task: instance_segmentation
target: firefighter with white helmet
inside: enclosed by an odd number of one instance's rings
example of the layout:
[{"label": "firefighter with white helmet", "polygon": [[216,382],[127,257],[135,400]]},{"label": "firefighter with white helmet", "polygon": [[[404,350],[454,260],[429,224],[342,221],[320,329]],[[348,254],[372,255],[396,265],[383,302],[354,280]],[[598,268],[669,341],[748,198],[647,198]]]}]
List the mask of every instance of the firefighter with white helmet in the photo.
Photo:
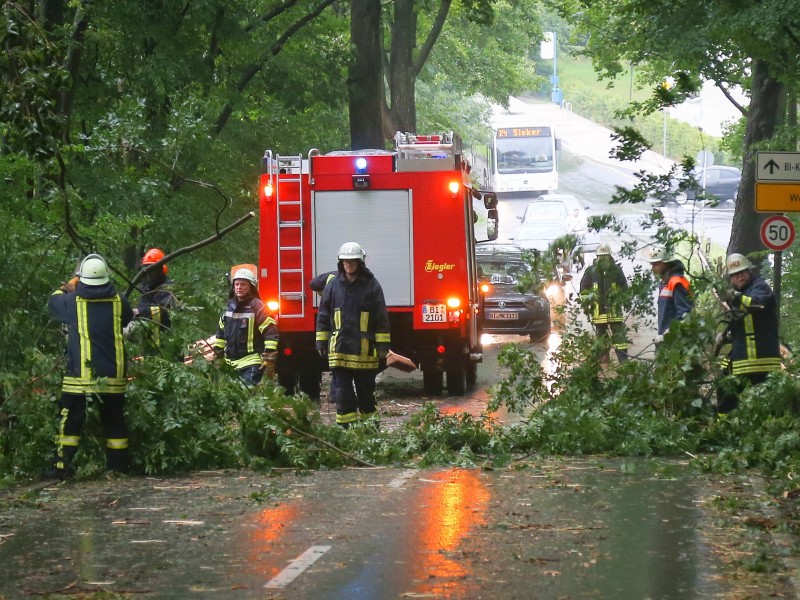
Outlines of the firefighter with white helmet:
[{"label": "firefighter with white helmet", "polygon": [[[594,326],[597,336],[609,338],[620,363],[628,359],[627,350],[629,346],[623,316],[624,292],[629,286],[623,271],[613,258],[610,245],[602,242],[596,249],[596,259],[586,270],[580,282],[580,298],[584,310]],[[607,350],[600,358],[604,363],[608,358]]]},{"label": "firefighter with white helmet", "polygon": [[274,377],[279,335],[277,323],[275,318],[261,299],[258,292],[257,267],[251,264],[235,265],[231,270],[231,285],[228,302],[220,318],[214,347],[218,356],[224,356],[227,363],[237,369],[240,377],[246,384],[256,386],[266,374],[267,378]]},{"label": "firefighter with white helmet", "polygon": [[375,399],[375,379],[381,363],[388,356],[390,341],[390,324],[382,286],[365,264],[366,253],[358,242],[347,242],[341,245],[337,254],[338,262],[338,273],[323,289],[316,325],[316,346],[321,356],[327,357],[333,378],[333,386],[336,391],[336,423],[345,428],[359,420],[379,421]]},{"label": "firefighter with white helmet", "polygon": [[152,354],[161,354],[162,335],[171,328],[171,312],[176,307],[177,303],[172,289],[173,281],[167,277],[168,269],[166,262],[157,267],[151,267],[166,257],[164,252],[160,248],[151,248],[145,252],[140,263],[142,268],[145,272],[142,278],[142,283],[137,287],[141,294],[138,304],[134,310],[137,326],[147,324],[142,337],[147,353]]},{"label": "firefighter with white helmet", "polygon": [[659,291],[657,307],[658,317],[656,343],[661,341],[673,322],[683,320],[693,308],[693,299],[689,280],[685,277],[685,266],[669,249],[663,246],[655,246],[650,248],[647,254],[647,258],[653,272],[659,278]]},{"label": "firefighter with white helmet", "polygon": [[133,319],[133,312],[126,298],[117,292],[109,277],[109,270],[105,259],[98,254],[91,254],[83,258],[76,277],[63,285],[50,296],[48,307],[53,317],[67,326],[67,364],[58,407],[58,428],[56,454],[53,465],[44,473],[44,477],[65,479],[73,473],[72,461],[78,449],[81,434],[86,418],[87,399],[91,398],[98,404],[106,440],[106,466],[110,471],[127,472],[129,467],[128,458],[128,431],[124,415],[125,395],[127,382],[125,352],[122,333],[124,327]]},{"label": "firefighter with white helmet", "polygon": [[753,265],[747,257],[738,253],[733,253],[726,258],[726,275],[730,276],[734,274],[753,269]]},{"label": "firefighter with white helmet", "polygon": [[781,362],[776,297],[770,285],[759,275],[754,272],[752,262],[743,254],[733,253],[726,258],[726,272],[732,287],[721,297],[732,310],[730,328],[731,348],[722,365],[738,380],[735,389],[719,387],[717,391],[717,410],[723,414],[738,407],[738,395],[748,385],[755,385],[764,381],[770,372],[781,369]]}]

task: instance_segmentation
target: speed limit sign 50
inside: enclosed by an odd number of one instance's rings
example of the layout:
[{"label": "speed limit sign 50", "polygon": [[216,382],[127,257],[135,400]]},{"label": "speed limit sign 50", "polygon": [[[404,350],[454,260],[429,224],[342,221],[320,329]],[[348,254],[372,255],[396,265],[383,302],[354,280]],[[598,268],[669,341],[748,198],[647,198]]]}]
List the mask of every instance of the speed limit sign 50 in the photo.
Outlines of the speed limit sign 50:
[{"label": "speed limit sign 50", "polygon": [[795,236],[795,229],[792,222],[786,217],[782,215],[776,215],[768,218],[764,221],[761,227],[761,240],[768,248],[774,251],[782,251],[788,248],[793,243]]}]

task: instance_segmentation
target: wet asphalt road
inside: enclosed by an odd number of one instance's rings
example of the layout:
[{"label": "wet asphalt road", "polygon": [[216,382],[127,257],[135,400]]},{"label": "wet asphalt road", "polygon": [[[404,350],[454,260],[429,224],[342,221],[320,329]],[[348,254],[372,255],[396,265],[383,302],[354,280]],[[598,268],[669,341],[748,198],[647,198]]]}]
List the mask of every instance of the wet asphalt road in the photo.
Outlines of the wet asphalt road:
[{"label": "wet asphalt road", "polygon": [[715,550],[713,516],[704,510],[714,493],[706,479],[689,474],[682,464],[635,460],[536,460],[502,471],[447,469],[354,469],[272,477],[250,473],[205,473],[186,478],[162,479],[139,478],[59,485],[44,489],[34,499],[0,511],[0,597],[8,599],[103,590],[155,598],[262,598],[356,600],[403,598],[669,598],[738,597],[735,578],[725,577],[726,563]]}]

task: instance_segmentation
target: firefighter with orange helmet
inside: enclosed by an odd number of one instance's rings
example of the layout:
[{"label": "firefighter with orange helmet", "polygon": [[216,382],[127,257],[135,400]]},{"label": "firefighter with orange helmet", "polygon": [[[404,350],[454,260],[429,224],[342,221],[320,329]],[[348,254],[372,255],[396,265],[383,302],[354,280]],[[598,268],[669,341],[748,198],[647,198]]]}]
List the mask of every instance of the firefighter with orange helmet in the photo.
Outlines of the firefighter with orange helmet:
[{"label": "firefighter with orange helmet", "polygon": [[265,374],[269,378],[274,377],[279,334],[276,320],[260,297],[257,285],[256,266],[251,264],[235,266],[231,274],[231,287],[228,302],[220,318],[214,347],[218,356],[224,356],[227,363],[237,369],[242,380],[249,385],[257,385]]},{"label": "firefighter with orange helmet", "polygon": [[87,399],[97,402],[106,440],[106,465],[109,470],[123,472],[128,471],[128,433],[124,413],[127,380],[123,328],[133,319],[133,312],[125,296],[118,293],[110,280],[108,266],[104,258],[97,254],[89,254],[80,264],[77,277],[64,284],[49,297],[48,307],[53,317],[67,327],[67,362],[58,409],[58,430],[54,462],[43,477],[65,479],[73,473],[72,461],[77,451],[86,419]]},{"label": "firefighter with orange helmet", "polygon": [[139,287],[141,295],[138,305],[134,309],[134,313],[137,323],[150,323],[154,325],[148,328],[145,338],[145,344],[152,347],[157,353],[162,343],[162,335],[171,328],[171,312],[178,305],[172,290],[173,281],[167,277],[168,269],[166,262],[156,267],[152,267],[166,256],[160,248],[151,248],[146,252],[141,260],[141,265],[145,272],[142,283]]},{"label": "firefighter with orange helmet", "polygon": [[731,309],[730,337],[731,347],[729,354],[723,361],[723,365],[737,380],[734,388],[721,386],[717,390],[717,408],[720,413],[729,412],[738,407],[738,396],[745,387],[763,382],[771,371],[781,370],[781,360],[776,296],[768,283],[753,271],[754,266],[746,256],[735,252],[726,258],[726,272],[732,288],[723,295],[723,299]]},{"label": "firefighter with orange helmet", "polygon": [[373,274],[365,265],[366,252],[357,242],[346,242],[338,250],[338,273],[323,289],[316,323],[316,344],[318,352],[327,359],[332,372],[333,386],[336,391],[337,423],[344,428],[361,419],[377,420],[377,408],[375,400],[376,377],[381,363],[388,356],[390,341],[390,325],[387,308],[382,287]]}]

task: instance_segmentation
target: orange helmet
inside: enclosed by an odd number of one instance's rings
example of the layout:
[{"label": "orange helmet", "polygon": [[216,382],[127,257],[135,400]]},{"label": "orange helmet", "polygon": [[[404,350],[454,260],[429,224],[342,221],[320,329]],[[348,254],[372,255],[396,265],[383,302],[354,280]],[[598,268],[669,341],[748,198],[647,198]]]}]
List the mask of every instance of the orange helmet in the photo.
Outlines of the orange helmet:
[{"label": "orange helmet", "polygon": [[[141,261],[142,266],[153,264],[164,258],[165,254],[161,249],[157,248],[152,248],[146,252]],[[165,275],[168,271],[167,265],[163,263],[162,270]]]}]

